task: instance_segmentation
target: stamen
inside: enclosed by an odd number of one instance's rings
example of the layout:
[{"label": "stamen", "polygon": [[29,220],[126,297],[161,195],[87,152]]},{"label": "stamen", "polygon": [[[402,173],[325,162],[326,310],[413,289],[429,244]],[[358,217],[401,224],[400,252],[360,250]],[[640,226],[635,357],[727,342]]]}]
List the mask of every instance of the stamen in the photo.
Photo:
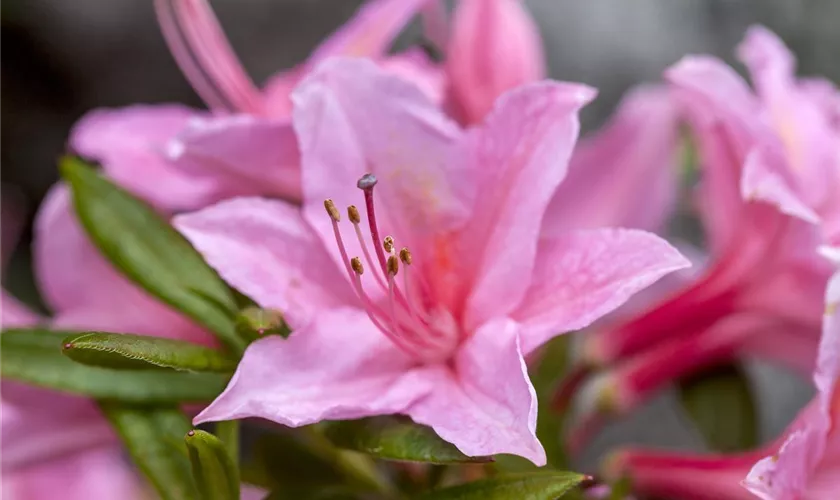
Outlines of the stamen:
[{"label": "stamen", "polygon": [[400,260],[407,266],[412,264],[412,256],[408,248],[404,247],[399,251]]},{"label": "stamen", "polygon": [[379,310],[367,295],[362,288],[361,279],[359,274],[355,274],[352,279],[357,294],[363,302],[364,309],[372,323],[390,340],[399,348],[411,356],[414,356],[414,350],[411,345],[406,343],[401,337],[386,327],[378,318],[375,313]]},{"label": "stamen", "polygon": [[392,276],[397,276],[399,269],[399,261],[396,256],[392,256],[394,255],[388,257],[387,264],[388,274]]},{"label": "stamen", "polygon": [[364,272],[364,268],[361,261],[358,257],[353,257],[351,260],[351,266],[354,271],[356,274],[361,276]]},{"label": "stamen", "polygon": [[347,210],[348,212],[348,218],[352,223],[357,224],[361,222],[360,215],[358,209],[354,205],[350,205]]},{"label": "stamen", "polygon": [[393,237],[387,235],[383,241],[383,247],[386,253],[391,254],[394,248],[394,241]]},{"label": "stamen", "polygon": [[324,204],[325,208],[330,217],[336,222],[340,222],[340,214],[336,207],[334,203],[331,199],[325,199]]}]

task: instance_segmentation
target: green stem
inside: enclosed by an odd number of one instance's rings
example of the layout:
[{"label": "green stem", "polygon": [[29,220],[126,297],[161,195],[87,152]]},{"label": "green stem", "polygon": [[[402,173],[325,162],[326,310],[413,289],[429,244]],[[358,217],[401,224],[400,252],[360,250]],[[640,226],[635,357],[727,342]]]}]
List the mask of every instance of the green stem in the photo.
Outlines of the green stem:
[{"label": "green stem", "polygon": [[215,429],[217,437],[221,440],[238,470],[240,461],[239,443],[240,439],[239,432],[240,425],[238,420],[230,420],[228,421],[219,421],[216,425]]}]

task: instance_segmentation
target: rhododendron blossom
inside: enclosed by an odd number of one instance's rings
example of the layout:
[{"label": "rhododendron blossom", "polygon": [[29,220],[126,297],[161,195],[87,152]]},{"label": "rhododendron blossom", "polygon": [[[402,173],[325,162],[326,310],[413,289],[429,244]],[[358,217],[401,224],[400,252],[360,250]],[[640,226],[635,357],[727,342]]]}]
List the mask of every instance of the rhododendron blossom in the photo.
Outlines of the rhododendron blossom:
[{"label": "rhododendron blossom", "polygon": [[[840,490],[840,395],[836,388],[840,379],[840,270],[829,282],[826,292],[822,334],[816,366],[813,377],[817,392],[816,397],[798,416],[782,436],[762,449],[728,456],[710,455],[706,456],[641,450],[628,450],[619,452],[607,462],[607,472],[609,476],[629,475],[634,482],[634,490],[640,493],[692,500],[746,500],[757,497],[763,500],[821,500],[831,498]],[[825,254],[834,256],[835,263],[840,267],[840,248],[825,248]]]},{"label": "rhododendron blossom", "polygon": [[294,123],[301,143],[304,195],[303,217],[284,202],[250,198],[231,200],[196,213],[177,216],[174,223],[228,282],[264,307],[283,311],[294,332],[290,338],[270,337],[251,344],[226,391],[196,418],[196,422],[260,416],[293,427],[323,420],[400,413],[429,426],[468,455],[518,454],[544,465],[545,454],[535,435],[536,401],[522,358],[556,334],[585,326],[665,274],[688,264],[676,250],[652,234],[630,230],[573,231],[541,239],[541,223],[548,203],[563,178],[578,131],[577,112],[595,93],[583,85],[543,82],[524,86],[502,96],[482,126],[465,131],[450,120],[415,86],[364,61],[336,59],[321,66],[294,92]]},{"label": "rhododendron blossom", "polygon": [[808,374],[812,368],[820,333],[821,295],[831,270],[815,251],[820,244],[836,241],[840,207],[840,130],[833,121],[831,109],[821,104],[824,96],[811,91],[812,83],[795,79],[792,56],[774,35],[759,26],[751,30],[737,52],[749,69],[757,91],[753,92],[741,78],[721,61],[707,56],[688,56],[665,73],[682,104],[698,145],[702,174],[697,200],[712,254],[704,275],[631,320],[604,327],[583,339],[585,355],[592,364],[612,366],[595,380],[592,392],[600,407],[626,412],[664,384],[742,353],[768,358]]}]

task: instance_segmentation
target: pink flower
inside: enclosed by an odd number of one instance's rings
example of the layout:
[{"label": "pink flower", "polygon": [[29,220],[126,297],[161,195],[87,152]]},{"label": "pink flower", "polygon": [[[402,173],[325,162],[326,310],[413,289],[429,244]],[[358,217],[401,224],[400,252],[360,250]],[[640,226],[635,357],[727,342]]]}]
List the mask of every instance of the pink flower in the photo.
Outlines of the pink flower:
[{"label": "pink flower", "polygon": [[177,62],[197,93],[204,99],[210,111],[200,111],[177,105],[137,105],[121,109],[96,110],[85,116],[74,128],[70,142],[71,148],[79,154],[102,162],[105,173],[129,190],[167,211],[198,208],[219,200],[239,195],[264,195],[300,201],[300,162],[296,139],[290,121],[290,92],[305,74],[328,57],[339,55],[366,56],[378,61],[395,72],[418,81],[431,94],[443,100],[443,74],[419,49],[411,49],[395,56],[386,56],[390,43],[408,21],[427,0],[374,0],[361,7],[353,19],[320,45],[304,64],[273,76],[262,89],[257,88],[237,59],[206,0],[156,0],[155,4],[162,31]]},{"label": "pink flower", "polygon": [[[813,401],[804,409],[781,437],[762,449],[728,456],[704,456],[640,450],[628,450],[617,453],[607,464],[607,476],[630,475],[637,493],[693,500],[747,500],[756,496],[764,500],[820,500],[833,498],[840,489],[840,395],[836,389],[840,375],[840,270],[831,279],[826,291],[823,329],[814,377],[817,393]],[[826,252],[833,252],[836,263],[840,266],[840,247]]]},{"label": "pink flower", "polygon": [[634,292],[687,263],[679,253],[654,235],[634,230],[590,230],[540,238],[544,212],[563,177],[578,131],[577,112],[595,93],[582,85],[546,82],[528,85],[503,95],[482,126],[464,131],[413,84],[383,71],[368,61],[337,59],[320,66],[294,93],[294,124],[301,144],[304,194],[303,216],[284,202],[253,198],[230,200],[196,213],[178,216],[174,222],[224,279],[263,306],[283,311],[294,331],[290,339],[266,338],[251,344],[225,392],[196,418],[196,422],[260,416],[293,427],[324,420],[400,413],[429,426],[468,455],[515,453],[543,465],[546,456],[535,435],[536,397],[522,358],[558,333],[582,327],[621,304]]},{"label": "pink flower", "polygon": [[446,70],[450,80],[450,98],[453,112],[463,123],[472,124],[479,123],[492,108],[497,97],[506,91],[524,84],[537,81],[545,77],[545,67],[542,43],[537,26],[523,7],[520,0],[459,0],[456,6],[451,34],[447,48]]},{"label": "pink flower", "polygon": [[697,200],[710,245],[711,256],[705,274],[633,319],[606,327],[585,339],[585,356],[594,364],[612,366],[595,381],[594,394],[601,406],[625,412],[666,383],[743,353],[764,356],[807,373],[813,365],[820,329],[821,295],[830,270],[815,252],[818,244],[836,240],[840,205],[840,151],[835,147],[840,134],[829,108],[821,104],[826,97],[794,77],[792,56],[774,35],[759,27],[751,29],[738,54],[748,64],[756,89],[755,94],[733,70],[712,57],[689,56],[667,71],[667,78],[684,103],[685,112],[696,136],[703,173]]},{"label": "pink flower", "polygon": [[[78,499],[101,498],[140,498],[139,483],[114,443],[115,437],[91,400],[65,395],[4,380],[0,394],[0,430],[2,442],[2,454],[0,458],[2,473],[0,496],[20,500],[44,500],[56,498]],[[17,328],[33,326],[44,320],[2,290],[0,328]],[[4,198],[2,220],[4,243],[16,240],[17,234],[6,230],[20,225]],[[8,248],[4,248],[2,262],[6,262]]]}]

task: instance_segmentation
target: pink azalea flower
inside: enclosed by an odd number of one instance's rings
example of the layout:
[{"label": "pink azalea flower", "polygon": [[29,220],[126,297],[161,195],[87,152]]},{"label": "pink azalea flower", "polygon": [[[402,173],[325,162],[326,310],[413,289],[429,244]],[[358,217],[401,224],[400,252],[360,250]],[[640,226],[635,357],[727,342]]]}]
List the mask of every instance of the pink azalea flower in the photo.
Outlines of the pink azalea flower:
[{"label": "pink azalea flower", "polygon": [[[121,455],[121,450],[113,445],[116,438],[92,401],[4,380],[0,392],[0,430],[2,442],[0,496],[20,500],[115,498],[140,498],[139,482]],[[43,320],[3,290],[0,299],[0,329],[35,326]],[[2,217],[4,251],[1,259],[4,264],[12,247],[5,244],[18,238],[9,228],[19,227],[17,215],[4,199]]]},{"label": "pink azalea flower", "polygon": [[594,382],[594,400],[613,411],[627,411],[664,384],[742,353],[767,357],[808,374],[818,346],[821,293],[831,271],[815,252],[820,243],[836,241],[840,206],[840,152],[836,147],[840,133],[830,108],[823,105],[826,91],[814,92],[812,83],[795,79],[792,55],[775,36],[761,27],[751,29],[738,52],[749,69],[756,88],[754,93],[731,68],[714,58],[690,55],[666,72],[668,80],[683,99],[685,112],[696,136],[703,172],[697,200],[712,252],[704,275],[634,318],[605,328],[584,339],[586,356],[593,364],[612,366]]},{"label": "pink azalea flower", "polygon": [[[833,498],[840,489],[840,395],[836,389],[840,376],[840,270],[830,281],[826,291],[823,330],[814,377],[817,394],[813,401],[803,410],[784,434],[770,445],[756,451],[726,456],[703,456],[640,450],[629,450],[620,452],[608,461],[607,472],[610,476],[629,474],[638,493],[691,500],[746,500],[757,496],[763,500],[820,500]],[[836,263],[840,266],[840,247],[827,252],[833,252]]]},{"label": "pink azalea flower", "polygon": [[362,60],[335,59],[322,65],[294,92],[294,124],[301,144],[304,194],[303,215],[285,202],[243,197],[175,218],[175,224],[227,281],[262,306],[283,311],[294,331],[290,338],[270,337],[251,344],[225,392],[196,418],[197,422],[257,416],[294,427],[323,420],[400,413],[429,426],[468,455],[519,454],[541,465],[546,457],[535,435],[536,401],[522,358],[556,334],[585,326],[664,274],[687,265],[685,259],[664,241],[643,231],[607,229],[571,232],[541,239],[542,217],[563,176],[578,132],[577,111],[595,95],[583,85],[547,82],[526,85],[502,96],[482,126],[464,131],[417,87]]},{"label": "pink azalea flower", "polygon": [[273,76],[262,89],[258,89],[240,64],[206,0],[156,0],[155,4],[162,30],[176,60],[195,90],[205,101],[210,111],[200,111],[177,105],[139,105],[113,110],[97,110],[85,116],[74,128],[70,144],[76,152],[99,161],[108,175],[133,192],[166,210],[194,209],[231,196],[260,194],[300,201],[299,151],[290,120],[290,92],[304,75],[323,60],[334,55],[369,56],[395,71],[422,82],[427,91],[443,99],[442,73],[418,48],[390,57],[385,56],[390,43],[407,22],[427,0],[374,0],[363,6],[352,20],[319,46],[306,63]]}]

